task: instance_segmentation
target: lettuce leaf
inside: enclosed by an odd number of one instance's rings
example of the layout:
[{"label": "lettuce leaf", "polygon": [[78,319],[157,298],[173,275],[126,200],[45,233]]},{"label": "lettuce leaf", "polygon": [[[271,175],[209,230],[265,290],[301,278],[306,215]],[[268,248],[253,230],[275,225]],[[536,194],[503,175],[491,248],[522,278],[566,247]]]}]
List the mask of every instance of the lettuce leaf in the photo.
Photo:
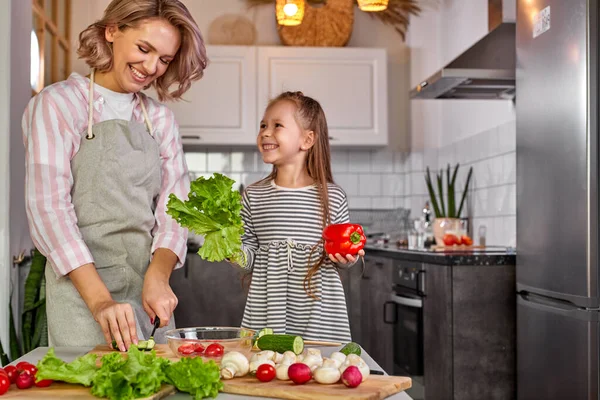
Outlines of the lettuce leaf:
[{"label": "lettuce leaf", "polygon": [[54,348],[50,348],[45,356],[37,364],[38,371],[36,375],[36,380],[48,379],[84,385],[89,387],[92,383],[94,376],[98,369],[96,365],[97,354],[87,354],[74,360],[69,364],[56,357]]},{"label": "lettuce leaf", "polygon": [[220,379],[220,372],[219,367],[214,361],[204,362],[201,357],[186,357],[177,362],[169,365],[166,369],[166,375],[169,381],[180,391],[189,393],[197,400],[207,397],[216,397],[219,391],[223,389],[223,384]]},{"label": "lettuce leaf", "polygon": [[241,237],[244,233],[241,215],[242,204],[240,192],[231,189],[235,181],[222,174],[216,173],[209,178],[200,177],[191,183],[188,200],[182,201],[173,194],[170,194],[166,212],[182,226],[197,234],[205,237],[204,243],[197,253],[205,260],[218,262],[229,258],[235,261],[241,261],[243,254],[241,248]]},{"label": "lettuce leaf", "polygon": [[115,400],[119,400],[149,397],[160,390],[162,385],[166,381],[165,368],[170,362],[166,359],[157,357],[155,351],[148,353],[143,352],[131,345],[127,353],[127,359],[119,353],[111,353],[102,357],[102,365],[94,377],[92,389],[92,394],[98,397],[104,397]]}]

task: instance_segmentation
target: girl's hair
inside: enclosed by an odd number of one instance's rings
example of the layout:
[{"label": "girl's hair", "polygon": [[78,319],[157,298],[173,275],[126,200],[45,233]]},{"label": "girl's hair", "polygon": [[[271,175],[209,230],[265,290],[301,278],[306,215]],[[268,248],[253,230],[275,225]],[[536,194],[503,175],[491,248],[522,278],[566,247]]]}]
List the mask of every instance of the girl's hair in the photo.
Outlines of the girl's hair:
[{"label": "girl's hair", "polygon": [[[331,222],[329,206],[328,183],[334,183],[331,169],[328,127],[325,114],[319,102],[310,97],[306,96],[301,92],[285,92],[270,101],[266,109],[281,101],[291,101],[296,107],[295,120],[303,129],[314,132],[315,138],[314,144],[308,151],[306,162],[307,173],[315,181],[319,194],[322,217],[322,225],[324,229]],[[309,296],[317,298],[313,293],[312,278],[327,258],[323,250],[317,262],[309,267],[304,282],[304,289]],[[276,178],[278,167],[274,166],[272,172],[262,182],[269,181]]]},{"label": "girl's hair", "polygon": [[[77,54],[91,67],[102,72],[110,71],[113,65],[113,59],[112,48],[105,38],[105,28],[110,25],[116,25],[121,31],[131,28],[135,28],[151,19],[164,19],[180,31],[181,37],[181,46],[175,57],[168,67],[165,73],[151,84],[156,90],[160,101],[171,100],[178,100],[190,87],[192,82],[201,78],[208,62],[202,35],[196,23],[185,5],[178,0],[113,0],[107,7],[101,20],[94,23],[80,33]],[[169,92],[170,86],[178,82],[178,86],[174,91]]]}]

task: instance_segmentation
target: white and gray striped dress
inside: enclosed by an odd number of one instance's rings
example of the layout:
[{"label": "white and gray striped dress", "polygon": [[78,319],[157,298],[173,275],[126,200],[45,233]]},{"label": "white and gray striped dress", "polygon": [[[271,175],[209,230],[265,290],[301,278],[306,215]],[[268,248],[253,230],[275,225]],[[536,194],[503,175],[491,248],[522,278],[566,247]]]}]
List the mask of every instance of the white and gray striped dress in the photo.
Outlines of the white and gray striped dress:
[{"label": "white and gray striped dress", "polygon": [[[312,279],[316,300],[306,294],[303,284],[309,265],[309,258],[312,247],[320,242],[322,235],[322,213],[320,209],[319,193],[316,186],[294,189],[279,187],[272,181],[250,185],[244,193],[242,216],[244,224],[243,248],[247,256],[247,264],[245,268],[252,271],[252,279],[241,326],[252,329],[272,328],[274,332],[300,335],[307,340],[325,340],[349,342],[351,338],[344,292],[339,275],[333,263],[327,259]],[[349,222],[348,202],[344,191],[337,185],[329,184],[328,188],[331,223]],[[310,266],[316,261],[323,250],[320,244],[312,254]]]}]

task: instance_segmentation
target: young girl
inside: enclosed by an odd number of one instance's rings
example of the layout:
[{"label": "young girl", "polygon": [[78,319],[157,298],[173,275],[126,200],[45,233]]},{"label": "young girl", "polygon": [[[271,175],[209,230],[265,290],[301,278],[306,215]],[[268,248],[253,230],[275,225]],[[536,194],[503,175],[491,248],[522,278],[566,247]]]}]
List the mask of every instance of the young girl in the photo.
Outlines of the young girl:
[{"label": "young girl", "polygon": [[[346,259],[338,254],[324,254],[321,238],[324,227],[330,224],[349,222],[349,214],[346,196],[343,190],[332,182],[327,122],[323,110],[317,101],[298,92],[285,92],[270,102],[261,121],[257,144],[264,162],[274,166],[268,177],[248,187],[244,193],[242,214],[245,232],[242,240],[247,262],[243,267],[253,272],[242,326],[253,329],[272,328],[275,333],[297,334],[308,340],[326,340],[348,342],[351,338],[343,288],[336,267],[356,262],[356,258],[349,254]],[[364,256],[362,249],[358,255]]]},{"label": "young girl", "polygon": [[80,33],[78,53],[91,68],[88,78],[73,72],[67,80],[49,86],[31,100],[23,116],[23,132],[26,151],[26,206],[32,239],[37,247],[48,259],[46,271],[46,300],[50,346],[95,346],[103,340],[110,344],[113,337],[121,350],[151,334],[153,318],[159,316],[161,328],[155,334],[156,342],[165,342],[164,331],[175,326],[172,315],[178,300],[168,284],[171,271],[185,260],[187,232],[164,213],[169,193],[185,196],[189,189],[189,180],[178,130],[173,114],[166,106],[144,95],[141,91],[152,85],[161,101],[178,99],[188,90],[192,82],[201,78],[207,62],[202,36],[187,8],[178,0],[113,0],[106,9],[103,17]]}]

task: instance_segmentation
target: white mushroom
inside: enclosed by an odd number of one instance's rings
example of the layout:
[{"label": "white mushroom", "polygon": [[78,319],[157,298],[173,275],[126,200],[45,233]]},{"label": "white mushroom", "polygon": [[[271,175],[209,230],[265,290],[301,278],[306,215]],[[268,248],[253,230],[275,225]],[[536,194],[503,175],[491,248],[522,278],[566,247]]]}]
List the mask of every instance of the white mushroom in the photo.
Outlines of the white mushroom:
[{"label": "white mushroom", "polygon": [[339,369],[340,373],[344,374],[343,373],[347,367],[353,365],[357,367],[361,373],[363,383],[367,379],[370,374],[370,369],[364,360],[359,356],[355,354],[349,354],[346,359],[342,365]]},{"label": "white mushroom", "polygon": [[331,359],[326,359],[321,367],[316,368],[313,373],[313,377],[318,383],[325,384],[332,384],[337,382],[340,380],[341,374],[340,370],[336,366],[336,361]]},{"label": "white mushroom", "polygon": [[284,357],[282,353],[280,353],[276,352],[274,356],[273,361],[277,364],[281,363]]},{"label": "white mushroom", "polygon": [[333,352],[330,356],[330,358],[334,360],[339,361],[340,365],[344,363],[346,359],[346,355],[340,352]]},{"label": "white mushroom", "polygon": [[223,379],[231,379],[234,377],[239,377],[243,376],[247,374],[249,370],[249,362],[247,358],[242,353],[234,351],[230,351],[224,355],[221,361],[221,375]]},{"label": "white mushroom", "polygon": [[275,362],[274,364],[273,360],[267,359],[269,360],[264,359],[266,360],[259,360],[251,361],[249,367],[250,373],[252,374],[256,373],[257,370],[260,365],[266,364],[273,365],[271,366],[275,367]]},{"label": "white mushroom", "polygon": [[313,371],[317,368],[321,366],[323,363],[323,359],[319,354],[319,356],[311,354],[309,355],[308,355],[303,359],[302,363],[306,365]]},{"label": "white mushroom", "polygon": [[273,360],[275,356],[275,352],[271,350],[265,350],[254,354],[252,356],[250,359],[250,362],[258,360]]},{"label": "white mushroom", "polygon": [[281,363],[276,365],[276,375],[277,379],[282,380],[289,380],[288,370],[290,365],[297,362],[297,356],[294,352],[290,351],[286,351],[283,355],[283,359],[282,359]]}]

